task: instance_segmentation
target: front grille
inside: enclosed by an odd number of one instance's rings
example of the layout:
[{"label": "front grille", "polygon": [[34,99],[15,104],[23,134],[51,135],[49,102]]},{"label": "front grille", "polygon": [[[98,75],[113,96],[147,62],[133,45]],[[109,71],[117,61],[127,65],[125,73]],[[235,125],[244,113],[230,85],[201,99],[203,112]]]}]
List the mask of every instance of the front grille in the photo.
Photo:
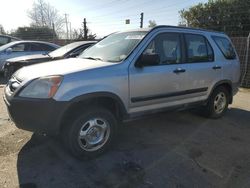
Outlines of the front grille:
[{"label": "front grille", "polygon": [[21,82],[21,81],[14,77],[12,77],[9,81],[7,87],[9,87],[9,89],[12,93],[20,86]]}]

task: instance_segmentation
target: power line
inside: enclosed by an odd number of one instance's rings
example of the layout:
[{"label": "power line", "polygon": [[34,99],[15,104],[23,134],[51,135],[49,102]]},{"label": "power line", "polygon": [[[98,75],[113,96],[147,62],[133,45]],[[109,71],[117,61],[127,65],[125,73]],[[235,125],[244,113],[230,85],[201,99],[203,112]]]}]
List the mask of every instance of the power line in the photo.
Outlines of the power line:
[{"label": "power line", "polygon": [[[148,15],[157,14],[155,15],[164,14],[167,12],[170,12],[172,8],[180,4],[178,3],[173,3],[173,4],[165,6],[159,8],[153,9],[146,11],[145,10],[145,5],[143,11],[146,12],[150,11],[150,14]],[[92,17],[90,18],[92,19],[101,18],[109,16],[113,16],[117,14],[119,14],[123,11],[119,10],[116,10],[118,11],[114,11],[107,14],[103,14],[98,16]],[[125,20],[126,17],[137,16],[137,14],[129,14],[131,15],[123,16]],[[132,10],[130,9],[137,6],[135,5],[132,6],[134,7],[124,7],[124,9],[128,9]],[[183,5],[183,1],[187,2],[190,0],[183,0],[182,3]],[[150,3],[148,6],[152,7],[152,6]],[[187,7],[183,7],[185,8],[181,8],[183,9],[187,8]],[[191,6],[187,6],[189,7]]]}]

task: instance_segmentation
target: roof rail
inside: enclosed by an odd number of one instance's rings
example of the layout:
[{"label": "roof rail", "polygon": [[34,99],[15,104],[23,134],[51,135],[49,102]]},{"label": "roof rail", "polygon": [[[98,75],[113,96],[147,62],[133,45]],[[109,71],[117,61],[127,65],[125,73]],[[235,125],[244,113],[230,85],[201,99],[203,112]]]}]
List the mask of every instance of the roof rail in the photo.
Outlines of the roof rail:
[{"label": "roof rail", "polygon": [[155,29],[162,28],[173,28],[180,29],[195,30],[200,31],[211,32],[223,34],[224,34],[226,33],[222,32],[210,30],[198,28],[187,27],[179,26],[164,25],[159,25],[151,29],[151,31]]}]

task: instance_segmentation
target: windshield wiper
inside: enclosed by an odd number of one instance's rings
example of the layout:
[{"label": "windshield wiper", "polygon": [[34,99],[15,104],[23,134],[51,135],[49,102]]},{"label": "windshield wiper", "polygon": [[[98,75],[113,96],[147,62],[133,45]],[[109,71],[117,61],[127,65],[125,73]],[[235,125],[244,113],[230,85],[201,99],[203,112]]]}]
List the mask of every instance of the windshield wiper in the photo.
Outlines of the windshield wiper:
[{"label": "windshield wiper", "polygon": [[97,60],[102,61],[104,60],[100,58],[88,57],[84,57],[84,59]]}]

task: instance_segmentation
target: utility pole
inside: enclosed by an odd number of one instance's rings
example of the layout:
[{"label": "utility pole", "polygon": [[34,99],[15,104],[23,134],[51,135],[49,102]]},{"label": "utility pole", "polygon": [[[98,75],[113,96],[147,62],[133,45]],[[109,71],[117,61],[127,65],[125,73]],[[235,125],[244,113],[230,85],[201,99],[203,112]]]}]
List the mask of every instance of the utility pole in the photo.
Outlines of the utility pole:
[{"label": "utility pole", "polygon": [[53,33],[53,41],[56,37],[55,34],[56,36],[55,29],[55,25],[56,24],[52,23]]},{"label": "utility pole", "polygon": [[139,15],[141,15],[140,20],[140,28],[143,28],[143,24],[144,14],[143,12]]},{"label": "utility pole", "polygon": [[68,23],[67,14],[65,12],[65,19],[66,27],[67,39],[69,39],[69,34],[68,27]]},{"label": "utility pole", "polygon": [[84,39],[87,40],[87,31],[88,33],[87,29],[87,25],[86,18],[84,18],[83,27],[84,25]]}]

